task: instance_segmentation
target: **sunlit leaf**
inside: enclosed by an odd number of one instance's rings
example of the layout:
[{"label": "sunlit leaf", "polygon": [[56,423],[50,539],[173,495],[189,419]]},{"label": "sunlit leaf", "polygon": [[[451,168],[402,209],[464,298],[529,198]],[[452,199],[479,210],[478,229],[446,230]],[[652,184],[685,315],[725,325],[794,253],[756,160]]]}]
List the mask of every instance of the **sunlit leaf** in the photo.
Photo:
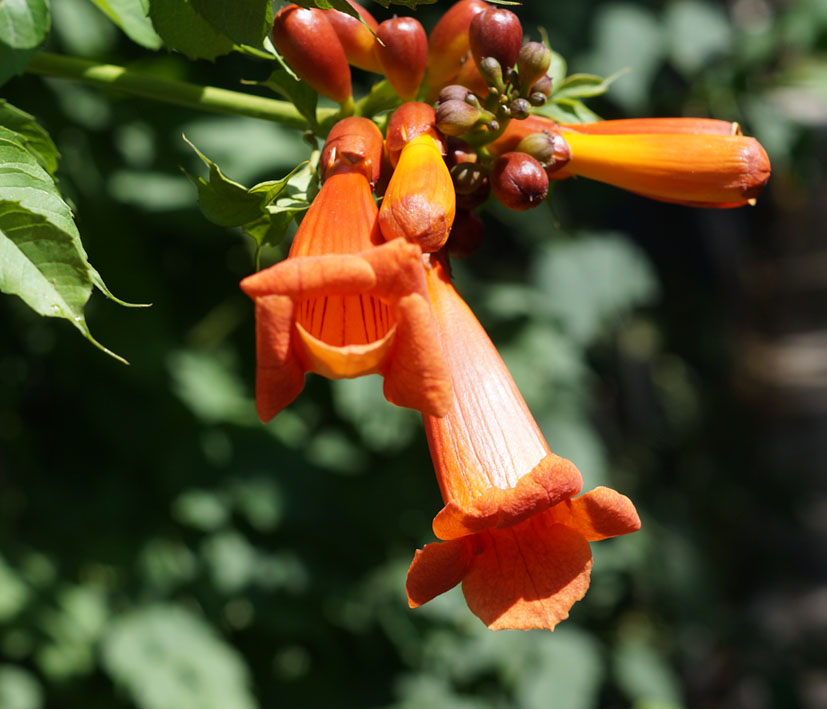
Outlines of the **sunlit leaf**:
[{"label": "sunlit leaf", "polygon": [[154,30],[151,21],[147,15],[145,9],[146,0],[91,0],[109,19],[122,29],[127,36],[135,42],[149,49],[158,49],[162,43],[162,39]]},{"label": "sunlit leaf", "polygon": [[277,92],[292,102],[303,116],[307,119],[311,129],[316,129],[316,109],[318,94],[305,82],[297,78],[289,71],[283,68],[276,68],[267,79],[258,83]]},{"label": "sunlit leaf", "polygon": [[92,287],[98,287],[104,294],[122,304],[128,305],[113,296],[98,273],[89,263],[70,209],[62,199],[51,177],[17,138],[17,134],[0,126],[0,244],[0,291],[18,296],[40,315],[66,318],[91,342],[117,359],[122,359],[108,350],[93,338],[84,317],[83,309],[91,294]]},{"label": "sunlit leaf", "polygon": [[4,0],[0,5],[0,85],[11,77],[23,71],[36,50],[45,38],[50,26],[50,14],[48,0]]},{"label": "sunlit leaf", "polygon": [[0,98],[0,125],[17,134],[17,140],[36,158],[39,163],[50,175],[54,176],[58,166],[59,152],[47,131],[38,124],[34,117]]},{"label": "sunlit leaf", "polygon": [[623,74],[627,73],[628,69],[623,69],[606,78],[590,74],[572,74],[556,84],[551,95],[551,100],[558,100],[562,98],[575,99],[599,96],[607,92],[610,85]]}]

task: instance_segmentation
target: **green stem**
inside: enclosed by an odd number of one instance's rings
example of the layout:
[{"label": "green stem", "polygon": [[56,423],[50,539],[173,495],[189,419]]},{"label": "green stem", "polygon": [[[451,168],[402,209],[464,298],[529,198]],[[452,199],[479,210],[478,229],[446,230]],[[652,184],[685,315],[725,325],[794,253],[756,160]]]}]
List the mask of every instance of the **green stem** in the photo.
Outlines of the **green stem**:
[{"label": "green stem", "polygon": [[[292,103],[224,89],[157,77],[129,70],[121,66],[106,64],[45,52],[38,52],[27,67],[27,71],[46,76],[76,80],[103,87],[108,87],[134,95],[207,111],[255,117],[276,122],[294,128],[305,129],[308,123]],[[337,113],[337,109],[318,109],[318,122],[326,120]]]}]

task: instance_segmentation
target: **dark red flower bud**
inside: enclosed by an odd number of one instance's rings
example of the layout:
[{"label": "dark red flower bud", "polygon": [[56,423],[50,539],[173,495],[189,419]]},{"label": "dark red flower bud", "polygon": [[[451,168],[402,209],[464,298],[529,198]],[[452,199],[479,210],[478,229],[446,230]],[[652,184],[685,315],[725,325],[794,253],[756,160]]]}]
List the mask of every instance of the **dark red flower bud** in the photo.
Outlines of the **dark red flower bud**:
[{"label": "dark red flower bud", "polygon": [[360,117],[348,117],[338,122],[331,130],[324,145],[320,162],[322,181],[339,172],[362,172],[373,185],[379,180],[383,153],[383,137],[376,125],[368,119]]},{"label": "dark red flower bud", "polygon": [[480,13],[473,18],[469,27],[469,35],[470,49],[478,66],[484,57],[494,57],[504,69],[512,67],[517,60],[522,43],[522,28],[518,17],[511,11],[500,8],[496,8]]},{"label": "dark red flower bud", "polygon": [[475,15],[488,9],[489,5],[481,0],[461,0],[456,3],[444,14],[433,28],[429,37],[429,50],[426,81],[429,90],[427,99],[432,100],[440,88],[456,77],[469,51],[469,25]]},{"label": "dark red flower bud", "polygon": [[453,257],[461,259],[469,257],[482,243],[484,236],[484,230],[483,223],[477,215],[467,209],[462,209],[457,211],[454,223],[446,245],[447,252]]},{"label": "dark red flower bud", "polygon": [[571,150],[568,144],[561,135],[542,132],[529,134],[517,144],[516,151],[525,153],[533,157],[542,164],[548,174],[561,169],[571,158]]},{"label": "dark red flower bud", "polygon": [[340,103],[347,101],[352,93],[350,68],[342,45],[324,11],[314,8],[308,9],[292,4],[281,9],[276,16],[272,32],[273,44],[291,68],[317,92]]},{"label": "dark red flower bud", "polygon": [[527,94],[541,77],[545,76],[551,62],[551,51],[543,44],[539,42],[529,42],[521,47],[517,59],[517,69],[521,88]]},{"label": "dark red flower bud", "polygon": [[462,135],[475,126],[481,114],[479,110],[464,101],[450,100],[438,105],[436,112],[436,126],[444,135],[455,136]]},{"label": "dark red flower bud", "polygon": [[348,4],[352,6],[360,15],[364,23],[346,13],[336,10],[326,11],[326,16],[337,35],[342,45],[349,63],[354,66],[375,73],[382,73],[382,69],[375,51],[377,43],[374,34],[378,28],[378,23],[368,10],[352,0],[347,0]]},{"label": "dark red flower bud", "polygon": [[535,159],[525,153],[517,152],[506,153],[496,160],[490,178],[492,189],[496,198],[507,208],[520,211],[534,208],[542,202],[548,191],[549,179],[542,165]]},{"label": "dark red flower bud", "polygon": [[415,97],[425,72],[428,54],[428,45],[427,36],[422,26],[416,19],[409,17],[397,17],[381,22],[376,35],[383,44],[377,44],[376,50],[383,72],[398,95],[406,101]]},{"label": "dark red flower bud", "polygon": [[435,111],[431,105],[420,102],[407,102],[394,111],[387,126],[386,145],[389,159],[392,166],[396,167],[399,155],[406,144],[421,134],[426,133],[439,140],[435,127]]},{"label": "dark red flower bud", "polygon": [[471,209],[485,203],[490,193],[490,184],[487,171],[484,167],[474,162],[464,162],[455,165],[450,171],[456,194],[456,203],[458,208]]}]

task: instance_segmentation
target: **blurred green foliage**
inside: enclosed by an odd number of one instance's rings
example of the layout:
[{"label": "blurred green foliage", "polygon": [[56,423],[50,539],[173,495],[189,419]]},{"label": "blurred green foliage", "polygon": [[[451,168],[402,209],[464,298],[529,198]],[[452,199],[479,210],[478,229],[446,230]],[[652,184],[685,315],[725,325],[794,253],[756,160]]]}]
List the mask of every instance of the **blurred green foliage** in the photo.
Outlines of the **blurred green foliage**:
[{"label": "blurred green foliage", "polygon": [[[823,245],[824,233],[800,236],[825,188],[827,12],[819,0],[775,4],[768,0],[592,2],[532,5],[519,10],[528,35],[542,25],[573,71],[630,70],[595,107],[603,116],[703,114],[741,122],[765,144],[775,165],[774,183],[755,209],[728,213],[661,205],[583,181],[557,186],[549,212],[486,211],[486,240],[480,252],[456,267],[457,283],[500,348],[553,450],[577,462],[588,487],[607,483],[635,500],[644,522],[641,533],[596,544],[592,588],[554,634],[488,631],[469,613],[458,589],[413,612],[405,603],[404,577],[415,548],[432,539],[430,520],[441,506],[418,417],[385,404],[376,378],[331,383],[312,376],[299,400],[265,427],[254,416],[252,307],[236,286],[254,267],[254,244],[238,230],[216,227],[200,215],[193,186],[180,171],[205,174],[182,133],[241,185],[281,178],[308,154],[297,133],[254,119],[209,117],[60,81],[23,76],[5,86],[7,100],[38,116],[61,150],[60,188],[72,201],[89,255],[120,295],[153,307],[127,311],[96,295],[86,312],[96,334],[133,363],[127,368],[87,346],[66,323],[42,320],[13,297],[0,300],[0,707],[11,709],[332,707],[587,709],[593,707],[819,707],[825,691],[823,617],[815,611],[826,578],[824,525],[823,411],[798,408],[787,421],[772,415],[786,389],[765,406],[738,333],[790,331],[798,302],[784,291],[750,291],[753,264],[791,256],[780,244]],[[235,88],[239,77],[264,81],[262,64],[234,55],[210,63],[139,51],[88,1],[53,2],[52,49],[108,61],[133,62],[162,75]],[[118,2],[95,3],[146,47],[157,41],[141,23],[119,14]],[[419,9],[427,27],[446,4]],[[268,263],[284,255],[279,247],[263,250]]]}]

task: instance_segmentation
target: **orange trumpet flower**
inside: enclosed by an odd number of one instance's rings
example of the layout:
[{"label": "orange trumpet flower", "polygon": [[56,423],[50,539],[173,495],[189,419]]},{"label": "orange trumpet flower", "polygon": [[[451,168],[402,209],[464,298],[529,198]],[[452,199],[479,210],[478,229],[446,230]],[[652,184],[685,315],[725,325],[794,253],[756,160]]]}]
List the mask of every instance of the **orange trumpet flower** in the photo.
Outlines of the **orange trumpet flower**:
[{"label": "orange trumpet flower", "polygon": [[690,206],[724,208],[753,204],[769,178],[771,169],[768,156],[757,140],[741,135],[739,124],[711,119],[683,118],[647,118],[564,125],[535,115],[523,121],[511,121],[504,132],[488,149],[496,155],[512,150],[522,138],[531,133],[542,132],[561,135],[571,150],[571,160],[552,177],[559,179],[577,175],[604,182],[651,198]]},{"label": "orange trumpet flower", "polygon": [[454,391],[454,401],[444,418],[424,416],[426,431],[445,507],[433,521],[435,536],[447,541],[429,544],[417,551],[409,572],[406,586],[410,607],[417,607],[461,582],[469,608],[492,629],[553,628],[587,591],[592,560],[588,542],[638,530],[641,521],[629,499],[605,487],[572,499],[583,483],[575,465],[551,452],[498,353],[473,314],[452,286],[442,256],[433,256],[427,275],[429,293]]},{"label": "orange trumpet flower", "polygon": [[368,119],[348,118],[333,129],[322,157],[326,180],[296,234],[287,259],[242,280],[241,287],[256,303],[257,361],[256,401],[260,418],[266,422],[297,397],[304,385],[305,372],[311,371],[330,378],[350,378],[378,372],[385,377],[384,392],[390,402],[439,416],[445,412],[450,402],[450,381],[442,361],[433,318],[428,303],[420,248],[400,240],[385,245],[378,228],[378,211],[372,196],[369,175],[376,175],[382,150],[381,133]]}]

